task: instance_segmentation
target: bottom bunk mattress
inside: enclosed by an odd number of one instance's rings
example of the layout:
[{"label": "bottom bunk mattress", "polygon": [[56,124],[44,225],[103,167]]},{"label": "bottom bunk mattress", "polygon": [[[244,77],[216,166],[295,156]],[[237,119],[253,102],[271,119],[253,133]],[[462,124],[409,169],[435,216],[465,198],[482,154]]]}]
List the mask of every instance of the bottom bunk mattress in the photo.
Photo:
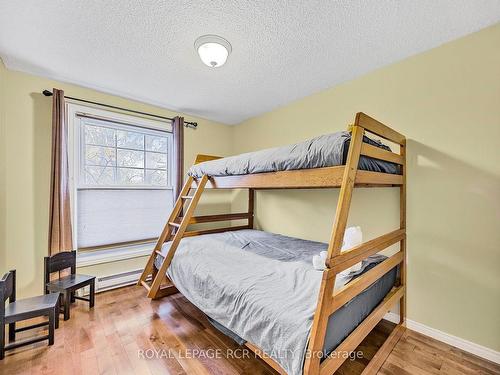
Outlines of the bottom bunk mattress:
[{"label": "bottom bunk mattress", "polygon": [[[327,244],[288,237],[261,231],[248,229],[186,238],[182,240],[167,271],[169,277],[183,295],[207,315],[216,327],[241,344],[247,341],[257,346],[277,362],[289,375],[301,374],[302,370],[323,272],[313,268],[311,258],[327,248]],[[395,284],[397,270],[393,269],[364,291],[330,316],[323,352],[327,354],[333,351],[344,338],[357,327],[382,300]],[[355,272],[346,271],[338,275],[335,282],[335,289],[340,288],[354,278],[381,262],[386,257],[375,255],[364,261],[361,269]],[[163,255],[167,253],[170,243],[166,242],[162,249]],[[157,257],[157,269],[161,264],[161,258]]]}]

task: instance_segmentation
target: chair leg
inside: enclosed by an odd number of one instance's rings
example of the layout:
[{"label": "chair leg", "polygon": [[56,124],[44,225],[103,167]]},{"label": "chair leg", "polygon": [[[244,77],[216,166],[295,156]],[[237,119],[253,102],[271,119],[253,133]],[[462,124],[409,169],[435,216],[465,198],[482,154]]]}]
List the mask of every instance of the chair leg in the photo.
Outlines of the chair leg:
[{"label": "chair leg", "polygon": [[95,303],[95,279],[93,279],[90,284],[90,288],[89,303],[89,308],[93,308]]},{"label": "chair leg", "polygon": [[70,293],[69,291],[65,291],[64,294],[64,321],[68,320],[70,317],[70,308],[71,298]]},{"label": "chair leg", "polygon": [[[59,301],[54,310],[55,312],[55,329],[58,329],[59,327],[59,318],[60,310]],[[60,296],[59,298],[61,298]]]},{"label": "chair leg", "polygon": [[15,341],[15,330],[16,330],[15,326],[15,322],[9,324],[9,342],[11,342]]},{"label": "chair leg", "polygon": [[1,323],[0,332],[0,360],[2,360],[4,359],[5,351],[5,325],[3,320],[1,320],[0,323]]},{"label": "chair leg", "polygon": [[48,329],[49,333],[49,345],[53,345],[54,343],[54,334],[56,322],[56,316],[58,316],[58,314],[56,310],[56,308],[53,309],[49,311],[49,325]]}]

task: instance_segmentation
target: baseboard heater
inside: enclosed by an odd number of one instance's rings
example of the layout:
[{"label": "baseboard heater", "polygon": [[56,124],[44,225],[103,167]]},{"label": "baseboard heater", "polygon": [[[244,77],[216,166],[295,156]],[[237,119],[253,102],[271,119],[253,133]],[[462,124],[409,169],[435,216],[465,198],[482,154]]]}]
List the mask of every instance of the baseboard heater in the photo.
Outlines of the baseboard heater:
[{"label": "baseboard heater", "polygon": [[[143,270],[142,269],[138,269],[106,276],[96,277],[96,293],[105,291],[130,285],[136,284]],[[83,296],[89,294],[89,286],[78,291],[77,295]]]}]

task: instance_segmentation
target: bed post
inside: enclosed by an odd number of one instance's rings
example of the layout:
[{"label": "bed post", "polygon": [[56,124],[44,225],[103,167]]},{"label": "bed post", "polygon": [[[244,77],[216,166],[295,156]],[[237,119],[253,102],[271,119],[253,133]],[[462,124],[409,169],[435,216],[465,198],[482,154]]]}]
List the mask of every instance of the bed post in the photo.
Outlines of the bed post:
[{"label": "bed post", "polygon": [[254,227],[254,215],[255,195],[255,189],[250,188],[249,190],[248,188],[248,225],[249,229],[253,229]]},{"label": "bed post", "polygon": [[[401,166],[402,170],[403,182],[400,188],[400,229],[406,233],[406,176],[407,172],[406,157],[406,139],[400,146],[400,154],[403,158],[403,165]],[[406,267],[406,260],[407,256],[406,247],[406,235],[400,242],[400,249],[403,253],[404,260],[400,266],[400,284],[406,287],[406,276],[407,272]],[[404,326],[406,317],[406,300],[407,302],[406,291],[400,301],[400,319],[399,323]]]},{"label": "bed post", "polygon": [[318,355],[322,352],[326,333],[330,309],[332,304],[334,285],[337,272],[330,268],[330,261],[332,257],[339,254],[342,246],[343,236],[345,231],[359,160],[364,129],[358,126],[359,116],[357,115],[352,131],[351,139],[338,200],[336,212],[331,236],[328,248],[327,263],[327,267],[323,272],[322,283],[320,289],[318,303],[313,322],[308,350],[309,350],[304,366],[304,375],[315,375],[320,374],[320,359]]}]

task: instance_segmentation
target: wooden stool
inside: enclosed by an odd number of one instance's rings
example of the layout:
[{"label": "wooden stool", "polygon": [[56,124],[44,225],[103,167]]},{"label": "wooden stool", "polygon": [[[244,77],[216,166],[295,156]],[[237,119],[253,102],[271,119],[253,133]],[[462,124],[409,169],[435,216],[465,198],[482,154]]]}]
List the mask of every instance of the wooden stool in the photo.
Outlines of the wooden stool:
[{"label": "wooden stool", "polygon": [[[58,311],[59,307],[59,294],[55,293],[24,299],[16,301],[16,270],[11,270],[3,276],[0,282],[0,360],[4,358],[5,351],[34,343],[48,339],[48,345],[54,345],[54,331],[59,325]],[[48,335],[36,337],[18,342],[15,342],[15,333],[39,327],[48,325]],[[48,321],[16,329],[15,324],[19,321],[42,316],[48,316]],[[5,346],[5,324],[9,325],[9,344]],[[8,298],[9,304],[5,307],[5,302]]]},{"label": "wooden stool", "polygon": [[[49,257],[44,258],[44,265],[45,283],[44,287],[45,293],[56,292],[60,293],[63,297],[63,312],[65,321],[70,318],[70,304],[77,299],[89,302],[89,308],[93,308],[95,300],[95,276],[82,275],[76,274],[76,251],[68,251],[59,253]],[[75,291],[86,286],[90,286],[90,294],[89,299],[75,296]],[[70,268],[70,274],[51,281],[50,276],[53,272],[58,272]]]}]

